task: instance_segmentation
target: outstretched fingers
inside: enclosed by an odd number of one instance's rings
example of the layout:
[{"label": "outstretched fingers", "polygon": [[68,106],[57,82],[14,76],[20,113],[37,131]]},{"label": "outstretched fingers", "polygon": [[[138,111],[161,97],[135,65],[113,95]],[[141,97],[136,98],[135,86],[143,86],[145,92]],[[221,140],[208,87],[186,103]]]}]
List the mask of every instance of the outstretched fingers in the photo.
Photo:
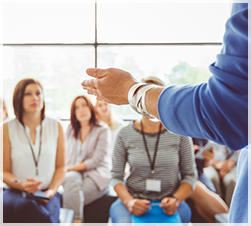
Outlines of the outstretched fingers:
[{"label": "outstretched fingers", "polygon": [[84,89],[88,91],[88,94],[91,94],[96,96],[100,96],[98,92],[97,86],[98,80],[98,79],[102,78],[106,76],[106,70],[90,68],[89,67],[86,71],[87,74],[93,77],[95,77],[95,79],[90,79],[84,80],[81,84],[83,88]]},{"label": "outstretched fingers", "polygon": [[90,76],[97,78],[101,78],[105,77],[107,73],[106,69],[92,68],[88,68],[86,71],[86,73]]},{"label": "outstretched fingers", "polygon": [[95,95],[98,101],[99,100],[104,101],[108,103],[112,103],[109,100],[103,97],[102,98],[97,87],[97,85],[98,79],[87,79],[89,80],[84,80],[81,84],[84,90],[87,90],[87,93],[93,95]]},{"label": "outstretched fingers", "polygon": [[81,84],[83,88],[84,89],[92,92],[96,92],[97,86],[97,79],[87,79],[89,80],[84,80]]}]

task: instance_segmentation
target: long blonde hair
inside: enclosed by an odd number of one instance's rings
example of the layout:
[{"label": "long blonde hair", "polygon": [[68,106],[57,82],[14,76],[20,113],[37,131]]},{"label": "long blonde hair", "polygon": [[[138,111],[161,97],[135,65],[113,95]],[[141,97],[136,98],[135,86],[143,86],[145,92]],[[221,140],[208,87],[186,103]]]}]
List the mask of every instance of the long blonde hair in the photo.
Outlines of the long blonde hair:
[{"label": "long blonde hair", "polygon": [[[108,125],[112,131],[117,128],[116,127],[116,126],[112,111],[110,108],[110,112],[108,116]],[[96,112],[96,116],[97,114],[98,119],[102,121],[101,116],[97,110],[97,105],[98,101],[97,100],[95,106]]]}]

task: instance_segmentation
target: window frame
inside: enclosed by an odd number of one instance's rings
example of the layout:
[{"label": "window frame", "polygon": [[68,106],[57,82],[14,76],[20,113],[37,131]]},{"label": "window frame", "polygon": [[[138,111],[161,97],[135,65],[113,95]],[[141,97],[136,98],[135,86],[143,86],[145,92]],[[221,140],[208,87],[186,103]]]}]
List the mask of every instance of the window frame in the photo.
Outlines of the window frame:
[{"label": "window frame", "polygon": [[[98,48],[101,46],[221,46],[223,42],[167,42],[163,43],[153,42],[149,42],[145,43],[145,42],[141,43],[137,42],[123,43],[116,43],[108,42],[106,43],[98,42],[98,18],[97,20],[98,14],[98,3],[94,3],[95,5],[94,10],[95,10],[94,14],[95,18],[94,17],[95,23],[94,27],[95,25],[94,33],[95,31],[94,38],[94,42],[92,43],[17,43],[19,44],[11,43],[3,43],[3,47],[17,47],[38,46],[93,46],[94,50],[94,61],[95,68],[98,68]],[[65,121],[70,120],[68,119],[63,118],[60,120]],[[127,119],[125,120],[129,120],[131,119]]]}]

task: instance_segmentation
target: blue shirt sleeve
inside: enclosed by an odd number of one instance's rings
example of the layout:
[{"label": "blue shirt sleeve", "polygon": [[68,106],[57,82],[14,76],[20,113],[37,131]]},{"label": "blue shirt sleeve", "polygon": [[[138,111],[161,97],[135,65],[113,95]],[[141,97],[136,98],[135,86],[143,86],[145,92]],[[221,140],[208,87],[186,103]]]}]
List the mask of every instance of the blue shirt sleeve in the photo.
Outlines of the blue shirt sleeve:
[{"label": "blue shirt sleeve", "polygon": [[226,24],[226,28],[223,40],[223,44],[221,52],[217,56],[217,60],[209,68],[212,74],[207,83],[196,85],[172,86],[165,89],[160,96],[158,102],[158,112],[160,119],[166,128],[174,133],[181,135],[208,139],[227,146],[232,150],[237,150],[247,145],[248,141],[248,3],[234,3],[232,9],[232,14]]}]

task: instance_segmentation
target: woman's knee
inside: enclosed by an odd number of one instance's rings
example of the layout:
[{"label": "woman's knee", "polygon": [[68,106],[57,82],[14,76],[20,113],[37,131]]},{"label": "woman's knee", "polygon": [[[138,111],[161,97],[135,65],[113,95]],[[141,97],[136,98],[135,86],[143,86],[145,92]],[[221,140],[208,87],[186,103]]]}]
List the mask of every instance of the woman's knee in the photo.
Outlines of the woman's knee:
[{"label": "woman's knee", "polygon": [[109,209],[109,214],[112,218],[116,213],[117,211],[115,210],[119,209],[116,207],[119,207],[121,205],[118,200],[118,199],[112,203]]},{"label": "woman's knee", "polygon": [[69,171],[71,172],[67,172],[65,178],[63,185],[64,189],[64,193],[67,192],[69,192],[75,190],[79,190],[82,184],[82,177],[81,173],[74,171]]},{"label": "woman's knee", "polygon": [[231,186],[231,187],[235,186],[236,182],[236,175],[231,172],[227,174],[226,174],[224,178],[222,180],[225,187]]},{"label": "woman's knee", "polygon": [[217,171],[214,167],[210,166],[208,167],[203,169],[204,173],[206,176],[207,177],[211,180],[217,182],[219,182],[219,176]]},{"label": "woman's knee", "polygon": [[43,208],[42,204],[41,204],[36,201],[31,199],[28,199],[24,202],[20,203],[20,204],[15,212],[17,212],[19,216],[20,219],[19,220],[20,222],[35,223],[53,223],[51,221],[49,212],[47,211],[45,207]]},{"label": "woman's knee", "polygon": [[191,210],[188,204],[184,201],[181,203],[180,204],[180,205],[178,209],[178,212],[180,216],[182,223],[189,223],[191,219]]},{"label": "woman's knee", "polygon": [[130,213],[119,198],[114,202],[113,202],[111,206],[110,205],[109,213],[113,223],[131,223],[131,215]]},{"label": "woman's knee", "polygon": [[67,172],[65,176],[65,180],[64,180],[65,182],[72,181],[79,181],[81,180],[82,182],[82,174],[80,172],[74,171],[70,171],[68,172]]}]

